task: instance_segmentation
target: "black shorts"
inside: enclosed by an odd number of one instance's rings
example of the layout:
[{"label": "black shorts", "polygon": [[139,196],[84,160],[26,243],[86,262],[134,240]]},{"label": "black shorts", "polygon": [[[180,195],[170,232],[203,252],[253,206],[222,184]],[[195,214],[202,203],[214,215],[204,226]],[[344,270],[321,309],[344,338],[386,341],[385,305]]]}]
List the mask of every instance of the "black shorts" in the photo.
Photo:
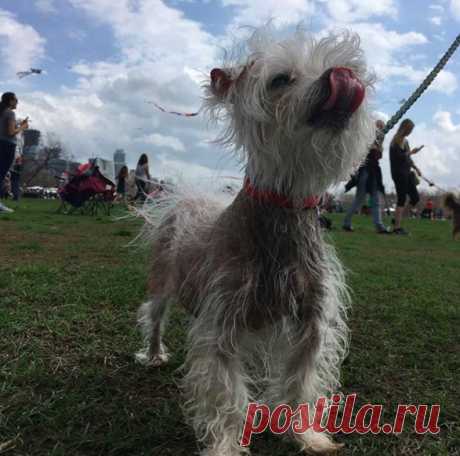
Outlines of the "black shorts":
[{"label": "black shorts", "polygon": [[412,173],[406,174],[393,174],[393,180],[395,185],[397,197],[397,207],[404,207],[408,196],[410,200],[410,204],[414,206],[418,203],[420,199],[419,194],[417,188],[415,174],[411,172]]}]

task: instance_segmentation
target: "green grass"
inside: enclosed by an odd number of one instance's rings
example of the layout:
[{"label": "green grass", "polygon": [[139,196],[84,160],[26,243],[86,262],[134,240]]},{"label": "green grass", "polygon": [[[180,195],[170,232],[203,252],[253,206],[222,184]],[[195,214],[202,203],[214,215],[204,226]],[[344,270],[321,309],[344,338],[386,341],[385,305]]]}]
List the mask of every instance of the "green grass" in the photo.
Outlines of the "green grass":
[{"label": "green grass", "polygon": [[[0,216],[0,455],[148,455],[189,456],[197,450],[193,432],[185,423],[180,408],[183,401],[177,390],[178,370],[184,357],[186,316],[179,308],[174,309],[165,340],[175,353],[170,364],[158,370],[144,368],[134,363],[132,354],[139,347],[140,339],[135,327],[136,309],[145,297],[147,251],[126,247],[139,228],[137,220],[56,214],[57,202],[25,200],[14,214]],[[436,436],[417,436],[408,424],[400,436],[340,435],[335,439],[346,444],[343,455],[460,455],[460,400],[458,390],[460,378],[460,243],[451,241],[449,222],[407,221],[405,225],[412,233],[410,238],[374,235],[369,219],[356,217],[354,234],[334,230],[330,236],[349,272],[348,281],[353,291],[353,308],[350,319],[352,334],[351,350],[343,369],[343,393],[358,393],[358,403],[384,404],[387,420],[391,420],[398,403],[441,404],[441,433]],[[253,455],[291,456],[298,454],[295,446],[278,438],[265,434],[254,439]],[[334,226],[340,226],[340,217],[334,216]]]}]

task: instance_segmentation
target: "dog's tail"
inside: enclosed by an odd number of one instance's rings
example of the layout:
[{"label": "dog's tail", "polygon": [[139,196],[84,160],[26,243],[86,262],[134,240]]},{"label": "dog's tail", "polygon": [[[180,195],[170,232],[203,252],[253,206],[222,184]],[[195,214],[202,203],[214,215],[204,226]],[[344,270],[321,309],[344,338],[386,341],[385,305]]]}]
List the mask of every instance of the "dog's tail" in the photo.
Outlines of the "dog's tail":
[{"label": "dog's tail", "polygon": [[197,224],[203,226],[214,221],[224,208],[231,203],[232,197],[223,192],[213,191],[208,188],[200,188],[189,183],[181,182],[169,190],[148,197],[142,207],[135,210],[136,215],[144,220],[144,225],[135,241],[150,244],[161,238],[167,237],[170,243],[170,247],[180,239],[188,238],[192,240],[196,233]]},{"label": "dog's tail", "polygon": [[460,202],[453,193],[448,193],[445,197],[444,202],[445,206],[455,211],[456,210],[460,210]]}]

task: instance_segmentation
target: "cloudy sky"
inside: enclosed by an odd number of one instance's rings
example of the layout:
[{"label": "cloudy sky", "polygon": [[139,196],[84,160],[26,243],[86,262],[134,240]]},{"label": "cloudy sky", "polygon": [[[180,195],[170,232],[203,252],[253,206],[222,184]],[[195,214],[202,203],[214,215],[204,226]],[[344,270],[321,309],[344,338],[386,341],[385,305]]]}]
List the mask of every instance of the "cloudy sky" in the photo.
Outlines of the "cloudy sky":
[{"label": "cloudy sky", "polygon": [[[184,118],[161,113],[145,101],[155,101],[168,109],[188,112],[197,110],[201,102],[200,83],[214,66],[219,64],[222,51],[230,36],[241,35],[242,26],[257,26],[272,18],[279,31],[291,28],[301,22],[314,33],[347,28],[359,33],[370,65],[379,77],[371,105],[385,120],[397,110],[402,99],[407,98],[436,63],[458,34],[460,22],[460,0],[245,0],[0,0],[0,91],[16,91],[20,100],[18,116],[30,116],[33,128],[56,133],[79,161],[96,156],[111,158],[116,148],[126,149],[129,165],[134,166],[140,153],[149,153],[152,175],[165,176],[180,173],[191,176],[239,175],[238,165],[226,151],[211,142],[216,133],[202,117]],[[410,139],[413,146],[425,144],[425,149],[415,158],[419,167],[440,186],[458,188],[460,184],[460,108],[459,97],[460,53],[459,49],[432,86],[407,114],[416,122],[416,128]],[[45,73],[18,80],[15,73],[32,67],[43,68]],[[386,154],[383,163],[387,188],[392,189]]]}]

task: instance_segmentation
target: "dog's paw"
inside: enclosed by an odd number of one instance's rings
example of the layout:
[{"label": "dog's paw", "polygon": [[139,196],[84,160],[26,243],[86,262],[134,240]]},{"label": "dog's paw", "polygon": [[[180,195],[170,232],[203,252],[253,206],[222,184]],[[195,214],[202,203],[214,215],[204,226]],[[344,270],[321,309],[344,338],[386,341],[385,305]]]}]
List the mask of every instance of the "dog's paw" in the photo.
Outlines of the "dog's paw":
[{"label": "dog's paw", "polygon": [[147,366],[149,362],[150,357],[149,359],[148,353],[144,350],[140,350],[140,351],[135,353],[134,356],[136,362],[142,365]]},{"label": "dog's paw", "polygon": [[154,367],[159,367],[169,362],[169,354],[167,353],[162,353],[152,357],[150,365]]},{"label": "dog's paw", "polygon": [[159,367],[165,364],[169,361],[169,354],[165,352],[158,354],[154,356],[150,356],[145,350],[141,350],[135,354],[135,360],[140,364],[149,367]]},{"label": "dog's paw", "polygon": [[334,454],[338,451],[344,447],[344,445],[333,442],[330,437],[326,434],[308,430],[307,432],[298,437],[303,447],[303,451],[308,455],[330,455]]}]

